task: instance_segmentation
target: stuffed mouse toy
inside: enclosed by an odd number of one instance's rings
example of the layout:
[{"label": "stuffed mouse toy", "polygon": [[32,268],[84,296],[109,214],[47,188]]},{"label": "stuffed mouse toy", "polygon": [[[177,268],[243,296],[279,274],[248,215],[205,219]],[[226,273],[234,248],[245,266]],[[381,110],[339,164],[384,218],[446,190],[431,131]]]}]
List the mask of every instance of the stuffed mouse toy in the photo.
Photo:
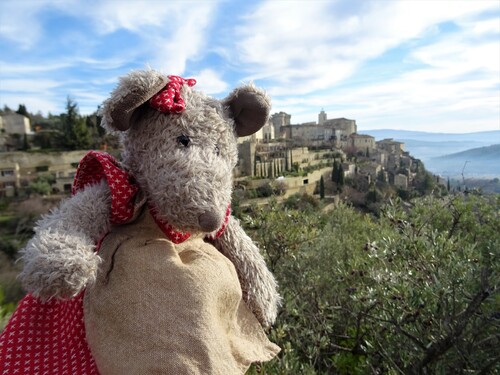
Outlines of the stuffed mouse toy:
[{"label": "stuffed mouse toy", "polygon": [[148,70],[133,72],[122,78],[102,109],[103,125],[107,130],[120,132],[123,150],[121,163],[106,153],[91,151],[80,161],[73,187],[73,196],[37,223],[34,236],[22,251],[24,267],[20,277],[29,294],[21,301],[0,338],[0,374],[237,374],[244,374],[251,363],[271,360],[280,349],[268,340],[263,330],[274,322],[280,300],[275,279],[269,271],[258,249],[231,214],[232,170],[237,162],[237,137],[251,135],[260,129],[268,120],[270,101],[263,91],[251,85],[240,86],[221,102],[193,89],[195,81]]}]

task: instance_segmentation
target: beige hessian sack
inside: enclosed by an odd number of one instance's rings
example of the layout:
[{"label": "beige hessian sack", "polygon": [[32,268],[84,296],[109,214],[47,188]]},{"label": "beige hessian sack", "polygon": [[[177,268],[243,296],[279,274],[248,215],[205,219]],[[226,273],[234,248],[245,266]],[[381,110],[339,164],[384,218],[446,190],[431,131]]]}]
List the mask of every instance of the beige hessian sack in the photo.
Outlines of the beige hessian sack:
[{"label": "beige hessian sack", "polygon": [[100,254],[103,259],[96,283],[87,289],[84,301],[84,311],[87,339],[101,375],[166,374],[187,375],[206,374],[234,375],[244,374],[252,362],[271,360],[279,351],[279,347],[269,341],[257,320],[243,302],[241,289],[233,264],[215,248],[200,238],[190,239],[178,246],[166,239],[147,211],[135,223],[114,228],[102,243]]}]

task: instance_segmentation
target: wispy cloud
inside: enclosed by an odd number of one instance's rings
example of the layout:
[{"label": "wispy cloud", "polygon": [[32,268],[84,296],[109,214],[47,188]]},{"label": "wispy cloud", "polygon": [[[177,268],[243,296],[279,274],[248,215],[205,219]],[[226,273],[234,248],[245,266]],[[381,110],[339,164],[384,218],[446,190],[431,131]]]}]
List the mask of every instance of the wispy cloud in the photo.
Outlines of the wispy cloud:
[{"label": "wispy cloud", "polygon": [[24,1],[2,1],[0,8],[0,36],[17,44],[21,49],[27,49],[36,44],[43,32],[43,26],[37,16],[40,9],[50,5],[51,1],[47,0],[26,0]]},{"label": "wispy cloud", "polygon": [[17,92],[35,93],[39,93],[43,91],[50,90],[60,86],[61,82],[46,79],[40,80],[16,79],[3,79],[0,83],[0,87],[2,91]]},{"label": "wispy cloud", "polygon": [[[418,127],[430,130],[473,123],[488,129],[500,129],[500,3],[496,0],[383,1],[379,0],[353,1],[348,0],[326,1],[287,0],[233,1],[83,0],[2,0],[0,4],[0,47],[4,53],[0,59],[0,105],[27,104],[29,110],[62,111],[68,94],[80,104],[81,113],[93,112],[114,86],[117,77],[131,70],[150,66],[166,73],[194,77],[199,81],[196,87],[214,95],[224,95],[241,82],[255,81],[273,95],[274,111],[285,111],[291,114],[294,123],[314,121],[322,107],[333,117],[354,117],[361,127]],[[462,126],[454,131],[465,131]]]},{"label": "wispy cloud", "polygon": [[201,56],[206,48],[207,40],[207,28],[211,26],[214,11],[218,5],[218,1],[201,2],[197,1],[164,1],[150,0],[146,1],[131,1],[124,3],[119,3],[112,1],[96,1],[94,7],[86,7],[81,10],[85,16],[89,18],[96,33],[101,34],[109,34],[122,30],[126,30],[139,38],[140,42],[136,44],[131,48],[137,48],[135,59],[142,60],[144,64],[149,64],[157,69],[177,74],[183,74],[188,60]]},{"label": "wispy cloud", "polygon": [[222,79],[219,73],[211,69],[205,69],[198,72],[195,76],[197,80],[197,88],[204,91],[208,94],[213,95],[222,93],[226,93],[229,89],[229,84]]},{"label": "wispy cloud", "polygon": [[[479,16],[485,11],[500,10],[497,3],[491,1],[463,2],[451,6],[449,1],[422,2],[418,1],[397,1],[393,2],[364,2],[363,9],[345,9],[340,18],[332,11],[333,3],[321,2],[309,2],[306,10],[304,2],[287,2],[288,8],[280,7],[278,2],[265,2],[249,16],[243,17],[244,23],[237,29],[242,39],[237,49],[239,59],[252,77],[271,87],[270,91],[274,96],[275,109],[284,110],[292,114],[292,120],[296,123],[316,120],[316,115],[322,107],[330,111],[330,115],[357,118],[359,123],[366,128],[387,127],[428,127],[431,122],[458,131],[453,126],[457,112],[472,117],[475,110],[488,114],[488,120],[481,125],[499,129],[500,49],[500,20],[497,15],[484,19]],[[385,59],[384,55],[396,47],[401,48],[399,59],[379,68],[370,66],[373,59]],[[451,22],[452,31],[443,31],[447,22]],[[388,71],[390,64],[399,71]],[[374,73],[369,78],[365,69]]]},{"label": "wispy cloud", "polygon": [[[269,80],[273,85],[273,93],[278,95],[294,93],[302,94],[328,88],[351,76],[366,61],[381,55],[390,49],[409,41],[416,40],[426,34],[433,33],[436,24],[450,20],[460,19],[495,7],[491,1],[467,2],[459,2],[461,6],[450,6],[450,1],[411,1],[363,2],[363,6],[345,10],[340,17],[335,11],[336,3],[320,1],[307,2],[301,1],[268,1],[261,3],[253,13],[242,17],[242,24],[236,28],[239,42],[235,43],[236,57],[254,79]],[[351,4],[345,1],[346,7]]]}]

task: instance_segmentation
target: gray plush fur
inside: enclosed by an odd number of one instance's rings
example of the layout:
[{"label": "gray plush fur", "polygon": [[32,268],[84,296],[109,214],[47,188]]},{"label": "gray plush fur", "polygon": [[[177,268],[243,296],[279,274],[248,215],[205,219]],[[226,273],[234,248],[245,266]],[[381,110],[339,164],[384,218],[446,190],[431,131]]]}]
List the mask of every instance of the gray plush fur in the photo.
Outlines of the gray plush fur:
[{"label": "gray plush fur", "polygon": [[237,219],[230,217],[228,226],[222,236],[214,241],[214,246],[233,262],[237,271],[240,282],[243,292],[244,300],[257,317],[265,326],[269,326],[275,321],[281,299],[277,293],[277,284],[274,278],[268,269],[257,247],[241,227]]},{"label": "gray plush fur", "polygon": [[110,192],[107,184],[103,180],[101,183],[87,188],[64,202],[38,221],[35,228],[35,235],[21,252],[25,267],[19,276],[25,289],[43,300],[47,300],[51,298],[70,298],[75,296],[83,290],[87,285],[95,280],[97,269],[100,262],[99,256],[94,252],[96,243],[109,229]]},{"label": "gray plush fur", "polygon": [[[209,97],[185,84],[180,92],[187,106],[181,114],[165,114],[150,107],[147,101],[163,87],[169,78],[158,72],[149,70],[132,72],[122,79],[102,108],[103,126],[110,131],[120,130],[124,151],[122,155],[123,165],[137,181],[145,198],[156,208],[160,217],[179,230],[188,231],[195,235],[205,235],[216,230],[222,225],[232,192],[232,171],[237,161],[237,136],[252,134],[264,125],[269,116],[270,100],[263,91],[250,84],[238,88],[222,101]],[[64,298],[78,293],[95,279],[99,257],[93,253],[95,243],[109,228],[110,192],[103,182],[76,195],[39,222],[35,236],[24,250],[23,257],[26,265],[21,277],[26,288],[38,296]],[[276,281],[268,270],[258,249],[235,220],[231,218],[227,229],[214,245],[235,264],[247,304],[263,325],[271,325],[276,317],[279,300]],[[178,141],[179,136],[188,136],[190,141],[187,147]]]}]

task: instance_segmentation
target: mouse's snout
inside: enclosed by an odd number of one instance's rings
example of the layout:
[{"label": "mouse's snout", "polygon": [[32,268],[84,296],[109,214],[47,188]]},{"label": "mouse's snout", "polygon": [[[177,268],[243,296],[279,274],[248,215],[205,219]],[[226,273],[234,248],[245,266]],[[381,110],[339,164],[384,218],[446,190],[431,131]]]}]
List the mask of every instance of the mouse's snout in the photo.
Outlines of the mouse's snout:
[{"label": "mouse's snout", "polygon": [[206,211],[198,217],[198,221],[201,229],[205,232],[212,232],[216,230],[221,226],[223,217],[219,214],[214,212]]}]

